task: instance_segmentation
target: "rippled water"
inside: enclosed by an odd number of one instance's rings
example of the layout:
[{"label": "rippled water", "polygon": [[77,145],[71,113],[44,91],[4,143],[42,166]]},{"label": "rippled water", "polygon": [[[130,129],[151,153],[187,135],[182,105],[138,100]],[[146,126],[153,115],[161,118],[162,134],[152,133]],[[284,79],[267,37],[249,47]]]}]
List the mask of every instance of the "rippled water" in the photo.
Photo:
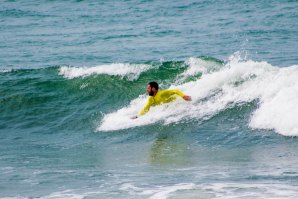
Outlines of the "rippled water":
[{"label": "rippled water", "polygon": [[[298,3],[294,1],[198,1],[176,2],[152,1],[1,1],[0,20],[0,198],[204,198],[297,198],[298,173],[297,141],[298,129],[297,110],[298,46]],[[130,120],[146,103],[146,84],[153,80],[159,81],[161,89],[178,89],[192,97],[192,102],[185,102],[179,99],[173,103],[152,108],[148,114],[135,120]]]}]

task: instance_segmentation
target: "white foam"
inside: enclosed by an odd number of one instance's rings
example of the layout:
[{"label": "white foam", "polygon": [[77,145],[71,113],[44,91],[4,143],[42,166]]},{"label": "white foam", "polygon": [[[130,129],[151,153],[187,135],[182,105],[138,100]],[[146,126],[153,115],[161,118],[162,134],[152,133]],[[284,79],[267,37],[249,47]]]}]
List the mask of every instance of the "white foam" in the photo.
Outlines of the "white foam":
[{"label": "white foam", "polygon": [[202,75],[203,74],[205,74],[219,70],[222,66],[223,65],[209,60],[202,59],[202,58],[191,57],[185,61],[185,66],[186,64],[187,68],[183,73],[179,74],[176,78],[175,84],[180,84],[184,82],[190,77],[198,77]]},{"label": "white foam", "polygon": [[204,183],[200,184],[188,183],[184,183],[169,185],[162,186],[162,185],[150,187],[137,187],[131,183],[127,183],[121,186],[120,190],[125,191],[134,196],[142,196],[145,198],[155,199],[159,199],[176,198],[178,195],[178,198],[211,198],[222,199],[245,198],[253,198],[257,199],[268,198],[296,198],[298,194],[296,186],[292,185],[283,184],[265,183],[254,183],[240,182],[236,183],[232,182],[226,182],[224,183],[212,183],[208,184]]},{"label": "white foam", "polygon": [[204,120],[213,116],[219,112],[236,105],[257,100],[259,104],[256,110],[251,116],[249,126],[253,128],[266,129],[273,129],[280,134],[288,136],[298,136],[298,74],[298,65],[284,68],[275,67],[265,62],[257,62],[250,60],[246,61],[242,61],[235,55],[228,63],[218,70],[207,72],[197,80],[171,87],[170,89],[176,88],[188,95],[192,96],[192,102],[186,102],[182,100],[178,100],[172,103],[165,105],[153,107],[146,115],[134,120],[129,118],[135,114],[146,104],[146,96],[143,95],[132,101],[130,105],[112,113],[106,114],[98,128],[99,131],[116,130],[151,124],[158,122],[165,124],[179,122],[188,119]]},{"label": "white foam", "polygon": [[69,190],[60,191],[58,192],[54,192],[46,196],[40,197],[43,199],[82,199],[90,197],[97,197],[103,193],[105,192],[97,191],[91,191],[73,190],[69,189]]},{"label": "white foam", "polygon": [[158,188],[156,193],[155,193],[149,198],[152,199],[167,199],[171,193],[182,190],[188,190],[193,189],[195,188],[195,184],[191,183],[186,183],[184,184],[178,184],[171,186],[162,187]]},{"label": "white foam", "polygon": [[0,73],[4,73],[11,72],[13,70],[11,69],[0,69]]},{"label": "white foam", "polygon": [[110,75],[113,76],[117,76],[126,77],[130,80],[134,80],[138,78],[141,73],[149,69],[150,69],[150,65],[142,64],[135,64],[117,63],[113,63],[115,64],[98,65],[100,66],[90,67],[76,67],[64,66],[60,67],[59,71],[59,75],[61,75],[69,79],[80,77],[84,77],[97,74],[97,75],[102,74]]},{"label": "white foam", "polygon": [[290,136],[298,136],[298,94],[298,84],[297,80],[298,76],[298,65],[285,68],[280,68],[277,72],[273,72],[266,75],[263,79],[259,81],[257,87],[260,96],[260,105],[258,109],[253,113],[250,123],[250,127],[256,128],[273,129],[283,135]]},{"label": "white foam", "polygon": [[[157,199],[180,198],[208,198],[223,199],[246,198],[262,199],[265,198],[279,199],[283,198],[294,199],[298,196],[297,186],[295,185],[284,183],[275,183],[271,182],[253,182],[255,183],[247,182],[215,182],[195,184],[193,183],[181,183],[169,185],[145,185],[144,183],[139,187],[131,183],[120,184],[119,188],[117,184],[117,190],[120,190],[121,192],[116,191],[112,196],[115,198],[142,198]],[[95,198],[106,198],[109,191],[104,189],[102,190],[96,189],[96,190],[85,188],[75,190],[65,190],[51,193],[48,195],[37,197],[43,199],[72,199]],[[3,197],[0,199],[23,199],[29,197],[18,196],[13,197]]]},{"label": "white foam", "polygon": [[87,195],[89,194],[77,194],[73,192],[75,191],[71,190],[66,190],[64,191],[51,193],[50,195],[42,197],[45,199],[65,199],[63,198],[72,199],[82,199]]},{"label": "white foam", "polygon": [[253,198],[257,199],[268,198],[276,199],[287,198],[292,199],[297,198],[298,194],[296,186],[283,184],[265,183],[236,183],[228,182],[226,183],[222,183],[204,184],[197,187],[201,187],[200,188],[215,194],[214,198],[219,199],[223,199],[246,198]]},{"label": "white foam", "polygon": [[208,73],[213,72],[219,70],[222,65],[218,63],[210,61],[211,60],[206,60],[199,58],[192,57],[185,61],[188,66],[187,70],[184,72],[182,74],[183,77],[187,77],[196,75],[199,73],[205,74]]},{"label": "white foam", "polygon": [[125,191],[126,191],[131,195],[137,195],[148,196],[145,198],[154,199],[167,199],[170,195],[172,193],[182,190],[190,190],[195,188],[196,186],[195,184],[191,183],[184,183],[176,184],[168,186],[158,186],[150,188],[143,188],[137,187],[130,183],[124,183],[120,188],[120,190]]}]

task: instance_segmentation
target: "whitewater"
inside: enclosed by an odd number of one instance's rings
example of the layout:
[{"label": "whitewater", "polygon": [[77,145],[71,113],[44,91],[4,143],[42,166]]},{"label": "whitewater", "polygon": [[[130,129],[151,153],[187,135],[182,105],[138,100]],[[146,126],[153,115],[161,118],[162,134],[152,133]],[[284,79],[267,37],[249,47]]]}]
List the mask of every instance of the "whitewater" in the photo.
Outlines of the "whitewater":
[{"label": "whitewater", "polygon": [[[133,116],[145,105],[147,96],[143,94],[131,101],[129,105],[113,112],[105,115],[97,130],[102,131],[118,130],[161,122],[165,125],[193,120],[199,121],[208,120],[220,112],[230,108],[252,102],[257,103],[256,108],[247,121],[247,125],[252,128],[274,130],[278,133],[287,136],[298,136],[298,118],[294,116],[298,114],[297,93],[298,83],[294,80],[298,78],[298,66],[294,65],[289,67],[283,68],[271,65],[266,62],[258,62],[250,60],[241,60],[237,52],[236,55],[231,56],[229,61],[223,64],[209,63],[198,58],[189,58],[186,62],[187,68],[182,74],[178,74],[176,79],[172,83],[174,84],[167,89],[178,89],[187,94],[192,96],[192,103],[186,103],[182,100],[178,100],[173,103],[155,107],[151,109],[149,113],[135,120],[129,119]],[[83,71],[77,74],[77,68],[72,68],[72,76],[68,69],[67,74],[64,68],[60,68],[60,74],[71,78],[79,76],[85,76],[87,71]],[[181,82],[181,80],[201,74],[196,80],[187,82]],[[139,66],[134,75],[138,75],[144,68]],[[131,75],[131,71],[128,70],[121,75]],[[97,71],[101,73],[99,66]]]}]

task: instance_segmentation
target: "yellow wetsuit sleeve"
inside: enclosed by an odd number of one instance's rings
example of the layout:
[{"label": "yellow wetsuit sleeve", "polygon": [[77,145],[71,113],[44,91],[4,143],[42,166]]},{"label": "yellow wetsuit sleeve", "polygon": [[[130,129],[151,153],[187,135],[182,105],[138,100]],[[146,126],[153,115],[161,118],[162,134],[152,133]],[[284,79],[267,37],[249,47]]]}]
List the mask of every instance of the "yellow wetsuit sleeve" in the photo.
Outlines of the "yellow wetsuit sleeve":
[{"label": "yellow wetsuit sleeve", "polygon": [[184,97],[185,95],[185,94],[178,90],[173,90],[171,91],[181,97]]},{"label": "yellow wetsuit sleeve", "polygon": [[149,111],[151,106],[152,106],[153,102],[154,102],[154,98],[153,97],[149,97],[148,100],[147,104],[146,104],[142,110],[138,113],[139,116],[143,115]]}]

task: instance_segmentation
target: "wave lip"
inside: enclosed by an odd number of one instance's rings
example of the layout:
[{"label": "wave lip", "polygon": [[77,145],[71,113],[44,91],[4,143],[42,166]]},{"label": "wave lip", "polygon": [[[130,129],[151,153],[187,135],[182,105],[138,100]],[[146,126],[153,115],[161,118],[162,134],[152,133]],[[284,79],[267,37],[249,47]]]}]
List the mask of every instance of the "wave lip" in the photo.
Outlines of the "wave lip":
[{"label": "wave lip", "polygon": [[113,63],[115,64],[110,64],[102,65],[91,67],[78,67],[64,66],[60,67],[59,71],[59,75],[61,75],[65,77],[66,78],[71,79],[80,77],[84,77],[94,75],[98,75],[102,74],[114,76],[127,77],[127,79],[132,81],[133,80],[137,79],[141,73],[150,69],[150,65],[144,64],[138,64],[118,63]]}]

